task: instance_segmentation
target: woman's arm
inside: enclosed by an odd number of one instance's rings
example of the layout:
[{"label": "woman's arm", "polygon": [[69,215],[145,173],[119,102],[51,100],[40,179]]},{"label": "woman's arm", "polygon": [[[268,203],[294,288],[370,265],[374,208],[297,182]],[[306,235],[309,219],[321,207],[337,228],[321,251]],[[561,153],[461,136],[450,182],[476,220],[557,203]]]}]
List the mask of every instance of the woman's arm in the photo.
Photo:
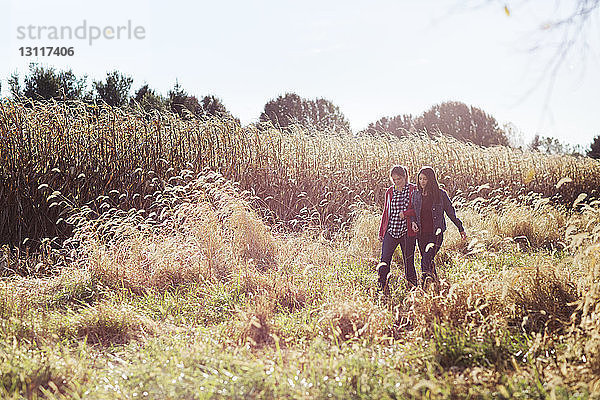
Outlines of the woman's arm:
[{"label": "woman's arm", "polygon": [[456,213],[447,193],[443,189],[441,192],[442,202],[443,208],[446,213],[450,219],[456,226],[461,233],[464,232],[464,228],[462,222],[456,215]]},{"label": "woman's arm", "polygon": [[384,237],[385,233],[387,229],[387,225],[389,220],[388,197],[388,193],[389,189],[387,189],[384,198],[384,208],[381,219],[378,236],[380,241],[382,241]]},{"label": "woman's arm", "polygon": [[413,203],[414,189],[415,191],[414,187],[410,189],[409,190],[409,202],[407,210],[405,210],[403,214],[409,224],[410,224],[412,220],[411,217],[415,217],[417,215],[416,214]]}]

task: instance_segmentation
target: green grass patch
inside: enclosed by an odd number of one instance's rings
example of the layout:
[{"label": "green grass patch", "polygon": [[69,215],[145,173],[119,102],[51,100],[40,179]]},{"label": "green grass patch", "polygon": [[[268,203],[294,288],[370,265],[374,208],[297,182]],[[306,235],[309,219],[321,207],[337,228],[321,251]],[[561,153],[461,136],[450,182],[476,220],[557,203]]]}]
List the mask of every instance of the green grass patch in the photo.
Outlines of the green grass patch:
[{"label": "green grass patch", "polygon": [[505,328],[478,327],[468,326],[458,326],[446,324],[434,324],[432,353],[436,362],[444,369],[454,367],[465,368],[477,366],[499,370],[514,369],[516,362],[522,362],[529,348],[529,339],[521,333],[511,333]]}]

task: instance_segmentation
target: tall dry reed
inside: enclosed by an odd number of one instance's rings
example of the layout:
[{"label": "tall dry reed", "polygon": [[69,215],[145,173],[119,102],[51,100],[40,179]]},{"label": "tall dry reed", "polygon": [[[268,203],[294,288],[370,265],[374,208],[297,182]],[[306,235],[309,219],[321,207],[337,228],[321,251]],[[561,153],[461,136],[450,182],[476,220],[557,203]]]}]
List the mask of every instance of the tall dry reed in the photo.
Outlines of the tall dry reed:
[{"label": "tall dry reed", "polygon": [[420,135],[403,138],[316,134],[298,127],[290,132],[251,126],[243,127],[231,119],[202,121],[194,119],[183,120],[171,114],[152,115],[94,104],[41,102],[23,104],[5,99],[0,105],[0,203],[0,242],[21,245],[26,238],[69,236],[68,226],[63,223],[70,206],[88,206],[97,213],[115,206],[126,211],[131,208],[146,209],[153,203],[152,194],[161,190],[184,169],[199,170],[210,168],[237,182],[254,196],[253,203],[265,212],[270,221],[293,230],[312,224],[327,229],[345,228],[354,203],[381,206],[390,165],[400,163],[406,165],[413,176],[424,165],[432,165],[450,194],[460,193],[467,198],[476,197],[483,184],[514,194],[536,191],[548,195],[560,193],[562,200],[569,201],[582,191],[590,192],[600,186],[598,161],[568,156],[549,156],[502,147],[483,148],[444,137],[432,139]]}]

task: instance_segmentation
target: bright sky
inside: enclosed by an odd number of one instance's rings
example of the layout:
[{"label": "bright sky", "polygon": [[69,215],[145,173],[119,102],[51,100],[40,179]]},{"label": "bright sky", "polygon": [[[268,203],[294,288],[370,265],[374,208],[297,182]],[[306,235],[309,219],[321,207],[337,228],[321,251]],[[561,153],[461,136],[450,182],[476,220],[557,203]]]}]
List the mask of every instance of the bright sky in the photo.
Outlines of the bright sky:
[{"label": "bright sky", "polygon": [[[555,36],[539,33],[540,26],[561,11],[554,9],[557,3],[542,0],[509,2],[510,17],[505,14],[503,2],[491,0],[483,7],[456,6],[466,2],[457,0],[305,0],[211,1],[105,0],[101,1],[63,0],[8,0],[10,4],[0,16],[0,76],[3,94],[8,95],[8,78],[15,70],[24,75],[30,62],[37,61],[62,69],[70,68],[78,75],[86,74],[89,81],[104,78],[106,72],[117,69],[133,77],[135,90],[146,82],[165,95],[177,79],[186,91],[199,97],[210,93],[220,97],[228,109],[244,123],[256,121],[268,100],[290,91],[307,98],[324,97],[339,106],[356,132],[384,116],[421,113],[434,104],[449,100],[461,101],[481,108],[492,115],[502,124],[511,122],[519,128],[528,142],[536,133],[570,143],[588,145],[600,132],[599,92],[600,32],[597,14],[586,36],[589,47],[584,58],[578,49],[567,58],[559,73],[552,93],[548,97],[549,79],[537,82],[548,63]],[[143,26],[145,39],[98,39],[91,45],[85,40],[18,39],[19,26],[81,26],[85,19],[87,26],[103,27],[124,25]],[[19,47],[74,46],[75,56],[21,57]],[[545,39],[541,54],[528,52],[538,37]]]}]

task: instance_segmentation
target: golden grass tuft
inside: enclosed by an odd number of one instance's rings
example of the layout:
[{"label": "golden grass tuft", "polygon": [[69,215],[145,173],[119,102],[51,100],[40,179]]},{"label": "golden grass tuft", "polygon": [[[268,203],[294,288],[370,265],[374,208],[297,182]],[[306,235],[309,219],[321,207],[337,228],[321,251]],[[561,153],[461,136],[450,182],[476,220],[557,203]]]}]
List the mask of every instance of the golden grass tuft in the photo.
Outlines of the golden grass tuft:
[{"label": "golden grass tuft", "polygon": [[511,238],[515,240],[525,239],[527,247],[538,248],[544,246],[548,247],[554,245],[556,248],[560,243],[564,241],[564,234],[567,221],[567,216],[563,210],[549,204],[548,199],[538,199],[533,201],[533,204],[525,204],[514,201],[506,202],[501,213],[494,213],[486,216],[486,224],[488,229],[491,233],[503,238]]},{"label": "golden grass tuft", "polygon": [[205,172],[193,184],[192,189],[198,190],[205,195],[207,200],[211,203],[221,223],[224,237],[230,242],[232,250],[237,258],[243,261],[251,260],[254,264],[263,269],[276,267],[275,262],[275,255],[277,251],[277,242],[270,229],[251,206],[251,202],[248,196],[248,192],[241,192],[233,182],[226,179],[219,174],[212,172]]},{"label": "golden grass tuft", "polygon": [[274,307],[290,312],[303,308],[308,302],[313,300],[310,295],[310,290],[301,281],[299,285],[297,278],[281,271],[263,271],[250,264],[245,267],[243,271],[239,271],[239,276],[237,277],[244,292],[251,296],[264,296],[272,300]]},{"label": "golden grass tuft", "polygon": [[499,310],[488,291],[488,278],[477,274],[471,274],[463,279],[460,283],[450,284],[445,281],[441,281],[439,293],[432,286],[426,291],[419,289],[411,291],[397,309],[396,316],[397,337],[406,329],[412,330],[421,335],[427,336],[432,334],[435,324],[446,324],[450,326],[483,325],[490,317],[497,321]]},{"label": "golden grass tuft", "polygon": [[374,262],[379,258],[381,251],[381,244],[378,239],[381,211],[376,210],[372,207],[360,206],[357,205],[353,213],[350,228],[349,236],[348,255],[358,260]]},{"label": "golden grass tuft", "polygon": [[462,241],[458,232],[447,219],[450,228],[444,233],[444,242],[443,251],[451,250],[467,254],[474,254],[486,251],[509,250],[520,250],[525,251],[542,248],[561,250],[565,248],[565,233],[569,216],[564,207],[551,203],[548,199],[535,194],[530,194],[517,199],[511,197],[505,198],[498,196],[485,199],[480,197],[466,203],[461,198],[456,202],[460,204],[457,214],[465,226],[468,237],[468,242]]},{"label": "golden grass tuft", "polygon": [[578,301],[577,310],[580,320],[573,319],[573,327],[575,332],[573,343],[574,347],[583,347],[583,357],[587,365],[594,375],[593,382],[596,387],[600,387],[600,380],[598,376],[600,372],[600,200],[592,200],[588,204],[579,204],[580,212],[571,219],[567,231],[567,238],[569,247],[575,254],[574,262],[575,266],[586,272],[580,289],[582,296]]},{"label": "golden grass tuft", "polygon": [[375,342],[388,339],[391,335],[392,317],[387,311],[364,299],[359,296],[350,296],[353,298],[339,298],[334,301],[330,301],[321,307],[321,316],[318,321],[318,325],[322,333],[335,341],[344,341],[352,339],[366,339]]},{"label": "golden grass tuft", "polygon": [[85,209],[71,219],[76,227],[73,242],[79,244],[76,248],[80,255],[79,262],[105,284],[111,287],[124,287],[139,294],[148,288],[163,290],[187,283],[208,280],[229,281],[241,264],[251,263],[262,269],[269,267],[276,268],[276,256],[277,243],[269,229],[232,185],[218,174],[209,173],[201,175],[184,186],[169,187],[162,194],[148,217],[142,219],[137,213],[126,213],[112,210],[95,219],[89,218]]},{"label": "golden grass tuft", "polygon": [[509,306],[514,314],[513,318],[520,323],[522,329],[527,332],[539,332],[548,333],[556,331],[561,331],[570,324],[573,313],[576,309],[575,305],[578,298],[577,288],[569,273],[538,257],[534,266],[523,268],[516,268],[503,272],[499,278],[504,283],[501,301]]},{"label": "golden grass tuft", "polygon": [[62,335],[70,335],[80,340],[86,340],[87,343],[106,346],[118,344],[124,344],[134,340],[141,340],[150,335],[154,335],[157,331],[157,325],[151,320],[137,314],[131,309],[123,305],[119,306],[115,304],[107,303],[102,303],[88,308],[74,315],[67,325],[63,326],[58,333]]},{"label": "golden grass tuft", "polygon": [[285,240],[282,244],[277,255],[277,263],[281,271],[290,274],[298,274],[305,275],[306,272],[316,269],[322,269],[333,268],[346,260],[345,242],[337,243],[327,240],[318,232],[311,230],[307,230],[297,234],[291,234],[286,236]]},{"label": "golden grass tuft", "polygon": [[246,343],[253,347],[262,347],[273,343],[274,339],[272,335],[271,319],[273,316],[273,309],[274,307],[272,299],[266,296],[261,296],[253,302],[249,309],[240,312],[239,318],[240,320],[238,328],[241,342]]},{"label": "golden grass tuft", "polygon": [[190,281],[197,281],[202,274],[208,277],[211,272],[217,270],[214,266],[218,265],[213,258],[203,257],[205,251],[212,256],[210,249],[202,248],[188,238],[183,238],[179,235],[166,237],[147,235],[140,232],[112,243],[93,242],[86,244],[87,258],[86,267],[95,278],[112,288],[125,288],[137,293],[143,293],[146,288],[152,288],[163,290]]},{"label": "golden grass tuft", "polygon": [[292,279],[285,279],[283,280],[276,280],[277,283],[274,288],[274,297],[276,306],[289,312],[292,312],[302,308],[311,300],[310,298],[309,289],[304,286],[297,285]]},{"label": "golden grass tuft", "polygon": [[255,213],[245,207],[239,207],[234,210],[228,220],[228,224],[232,232],[232,245],[238,258],[244,261],[252,260],[259,268],[264,269],[271,267],[276,267],[275,262],[275,257],[277,246],[275,239],[266,225]]},{"label": "golden grass tuft", "polygon": [[441,323],[451,326],[482,326],[490,323],[506,325],[528,333],[535,332],[547,333],[562,332],[570,323],[578,296],[576,283],[569,272],[550,263],[540,257],[535,259],[536,267],[516,267],[494,273],[489,272],[473,271],[462,275],[460,281],[452,284],[442,280],[439,293],[432,287],[423,293],[422,289],[411,291],[398,308],[397,325],[401,331],[407,328],[416,330],[422,334],[429,335],[434,324]]},{"label": "golden grass tuft", "polygon": [[101,288],[92,280],[92,276],[88,271],[77,268],[63,268],[57,276],[46,278],[27,278],[15,277],[10,279],[0,280],[0,315],[10,315],[32,308],[40,307],[47,308],[63,307],[71,304],[81,305],[95,301],[101,295],[99,292]]}]

